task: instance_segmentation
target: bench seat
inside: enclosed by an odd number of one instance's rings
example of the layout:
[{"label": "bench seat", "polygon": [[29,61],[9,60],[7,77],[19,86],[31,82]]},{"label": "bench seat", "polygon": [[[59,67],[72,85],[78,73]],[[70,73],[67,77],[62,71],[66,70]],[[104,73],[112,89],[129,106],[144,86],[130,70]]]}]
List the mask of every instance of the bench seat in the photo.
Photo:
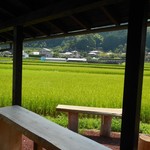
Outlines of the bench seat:
[{"label": "bench seat", "polygon": [[122,109],[118,108],[105,108],[91,107],[81,106],[65,105],[58,105],[56,108],[56,110],[66,112],[68,113],[68,128],[75,132],[78,132],[78,114],[81,113],[92,114],[96,115],[100,115],[101,117],[101,135],[110,137],[111,127],[112,116],[113,117],[121,117],[122,115]]},{"label": "bench seat", "polygon": [[[10,149],[6,146],[10,145],[11,149],[12,150],[19,150],[21,146],[17,143],[18,141],[17,137],[19,137],[18,134],[22,135],[23,134],[29,138],[42,147],[46,148],[48,150],[93,150],[108,150],[110,149],[98,143],[83,136],[73,132],[70,130],[48,120],[39,115],[19,106],[10,106],[6,107],[0,108],[0,134],[1,132],[0,136],[0,148],[1,150],[5,150]],[[14,141],[11,146],[10,141]],[[16,137],[16,133],[13,132],[15,131],[17,132],[17,136]],[[11,132],[10,130],[11,127]]]}]

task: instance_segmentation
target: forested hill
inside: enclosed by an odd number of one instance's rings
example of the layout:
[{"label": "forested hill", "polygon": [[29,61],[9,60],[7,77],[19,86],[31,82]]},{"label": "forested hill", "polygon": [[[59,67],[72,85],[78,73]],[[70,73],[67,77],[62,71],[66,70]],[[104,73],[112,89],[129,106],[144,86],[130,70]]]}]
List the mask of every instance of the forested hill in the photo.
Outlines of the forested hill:
[{"label": "forested hill", "polygon": [[[24,44],[24,48],[40,48],[44,47],[48,48],[52,48],[54,51],[61,52],[76,50],[82,52],[87,52],[93,50],[101,50],[107,52],[107,51],[118,52],[123,52],[126,50],[127,34],[127,30],[119,30],[121,31],[106,32],[102,33],[90,34],[74,36],[65,37],[61,38],[52,39],[42,40],[31,42],[25,42]],[[147,39],[146,50],[149,51],[150,51],[150,42],[147,41],[150,41],[150,28],[148,28],[147,33]]]}]

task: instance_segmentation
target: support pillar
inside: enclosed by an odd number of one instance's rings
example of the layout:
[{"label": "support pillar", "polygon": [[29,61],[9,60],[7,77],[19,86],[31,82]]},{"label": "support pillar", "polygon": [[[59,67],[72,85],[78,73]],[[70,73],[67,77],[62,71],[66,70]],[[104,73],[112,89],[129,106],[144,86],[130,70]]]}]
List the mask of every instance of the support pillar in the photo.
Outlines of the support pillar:
[{"label": "support pillar", "polygon": [[21,106],[22,90],[22,57],[23,41],[23,27],[21,26],[15,26],[14,29],[14,35],[13,52],[13,83],[12,87],[13,85],[12,98],[12,104],[15,105],[19,105]]},{"label": "support pillar", "polygon": [[148,1],[138,0],[140,1],[130,1],[130,12],[129,17],[127,47],[126,60],[125,77],[124,86],[123,107],[122,122],[121,133],[121,137],[120,150],[137,150],[138,143],[139,129],[140,114],[141,102],[142,93],[143,71],[144,67],[145,45],[146,40],[147,18],[147,11]]}]

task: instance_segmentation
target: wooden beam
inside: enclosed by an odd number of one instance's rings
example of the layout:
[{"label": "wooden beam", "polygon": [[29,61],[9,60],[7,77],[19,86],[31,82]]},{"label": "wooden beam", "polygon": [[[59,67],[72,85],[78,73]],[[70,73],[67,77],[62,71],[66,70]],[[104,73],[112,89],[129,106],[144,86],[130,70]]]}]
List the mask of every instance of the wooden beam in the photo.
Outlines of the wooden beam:
[{"label": "wooden beam", "polygon": [[81,30],[78,32],[63,33],[59,34],[55,34],[43,37],[45,36],[40,37],[42,36],[38,36],[34,39],[35,38],[29,38],[24,40],[26,41],[30,41],[41,40],[48,39],[59,38],[67,36],[71,36],[80,35],[94,33],[103,32],[107,32],[114,31],[123,30],[127,29],[127,24],[125,25],[116,26],[104,27],[106,26],[99,28],[95,28],[94,30],[94,28],[89,30],[85,30],[81,31]]},{"label": "wooden beam", "polygon": [[23,41],[23,27],[21,26],[15,26],[14,29],[14,35],[13,56],[13,83],[12,104],[15,105],[20,105],[21,107],[22,91],[22,57]]},{"label": "wooden beam", "polygon": [[129,20],[128,31],[127,48],[126,59],[125,78],[124,85],[123,106],[122,122],[121,133],[121,139],[120,150],[137,150],[138,142],[139,131],[140,111],[141,105],[142,87],[143,77],[144,61],[145,51],[146,33],[147,25],[146,27],[147,17],[147,11],[148,1],[138,0],[140,1],[130,1],[130,9]]}]

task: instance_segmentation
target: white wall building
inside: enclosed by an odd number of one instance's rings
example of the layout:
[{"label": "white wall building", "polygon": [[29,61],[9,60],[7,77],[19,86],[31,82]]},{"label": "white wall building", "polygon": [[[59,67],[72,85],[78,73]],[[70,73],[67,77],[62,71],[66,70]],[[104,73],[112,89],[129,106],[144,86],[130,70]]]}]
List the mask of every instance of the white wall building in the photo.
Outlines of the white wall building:
[{"label": "white wall building", "polygon": [[53,54],[52,50],[46,48],[42,48],[39,52],[40,55],[43,56],[48,57],[52,57],[53,55]]}]

